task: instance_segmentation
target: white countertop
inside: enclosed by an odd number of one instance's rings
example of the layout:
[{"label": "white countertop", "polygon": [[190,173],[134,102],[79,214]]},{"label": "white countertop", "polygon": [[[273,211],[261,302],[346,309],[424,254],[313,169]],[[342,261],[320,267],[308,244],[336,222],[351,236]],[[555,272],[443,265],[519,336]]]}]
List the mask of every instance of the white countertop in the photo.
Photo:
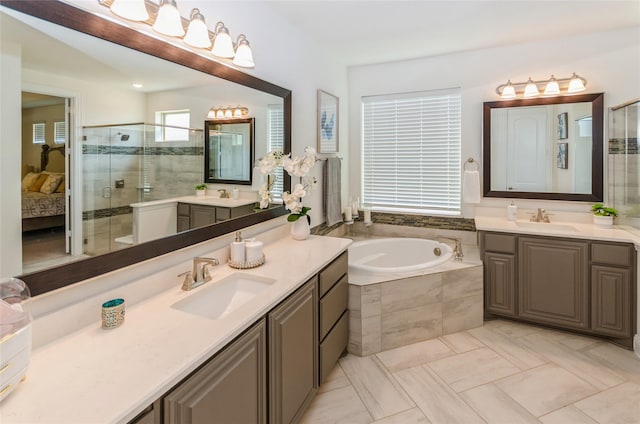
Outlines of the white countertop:
[{"label": "white countertop", "polygon": [[[173,303],[188,296],[198,296],[198,291],[237,271],[224,264],[211,268],[213,280],[189,292],[180,290],[180,279],[171,276],[177,283],[167,290],[127,307],[124,324],[117,329],[103,330],[96,310],[97,321],[35,349],[27,373],[27,380],[19,385],[0,405],[0,420],[3,424],[16,423],[93,423],[126,422],[134,417],[266,313],[348,247],[352,240],[332,237],[312,236],[303,241],[295,241],[286,236],[265,245],[266,263],[262,266],[240,272],[276,279],[275,283],[260,295],[219,320],[211,320],[171,308]],[[164,273],[157,278],[170,278]]]},{"label": "white countertop", "polygon": [[131,204],[131,208],[137,208],[162,205],[172,203],[186,203],[212,206],[227,207],[232,208],[246,205],[256,203],[256,199],[240,198],[235,200],[231,198],[221,198],[218,196],[207,196],[209,195],[201,196],[192,195],[190,196],[186,196],[136,203]]},{"label": "white countertop", "polygon": [[552,223],[538,223],[532,222],[526,219],[519,219],[515,221],[510,221],[503,217],[483,216],[479,216],[475,218],[476,230],[502,232],[561,237],[597,240],[634,243],[636,248],[640,248],[640,235],[637,231],[630,227],[614,225],[612,229],[600,228],[590,223],[557,219],[557,220],[552,219]]}]

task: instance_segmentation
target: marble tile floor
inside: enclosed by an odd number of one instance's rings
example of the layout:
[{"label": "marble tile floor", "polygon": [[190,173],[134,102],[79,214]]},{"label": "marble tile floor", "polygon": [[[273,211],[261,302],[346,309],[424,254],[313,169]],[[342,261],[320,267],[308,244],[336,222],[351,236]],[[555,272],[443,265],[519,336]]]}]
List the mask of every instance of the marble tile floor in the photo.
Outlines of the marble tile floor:
[{"label": "marble tile floor", "polygon": [[594,338],[504,320],[486,321],[482,327],[456,333],[363,357],[348,355],[341,360],[323,385],[301,421],[305,424],[429,424],[458,424],[477,423],[500,424],[534,423],[553,424],[577,424],[640,423],[640,359],[633,352]]}]

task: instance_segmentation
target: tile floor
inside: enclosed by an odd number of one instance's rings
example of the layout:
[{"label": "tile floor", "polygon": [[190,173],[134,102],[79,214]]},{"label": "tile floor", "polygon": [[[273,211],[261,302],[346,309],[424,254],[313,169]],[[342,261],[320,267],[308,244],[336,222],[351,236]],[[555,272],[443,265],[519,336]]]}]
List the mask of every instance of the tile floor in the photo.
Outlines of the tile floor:
[{"label": "tile floor", "polygon": [[507,321],[498,320],[485,322],[484,326],[364,357],[349,355],[343,358],[323,385],[302,420],[303,424],[356,424],[361,423],[390,424],[460,424],[475,423],[506,424],[529,423],[558,424],[589,423],[640,423],[640,359],[633,352],[593,338]]}]

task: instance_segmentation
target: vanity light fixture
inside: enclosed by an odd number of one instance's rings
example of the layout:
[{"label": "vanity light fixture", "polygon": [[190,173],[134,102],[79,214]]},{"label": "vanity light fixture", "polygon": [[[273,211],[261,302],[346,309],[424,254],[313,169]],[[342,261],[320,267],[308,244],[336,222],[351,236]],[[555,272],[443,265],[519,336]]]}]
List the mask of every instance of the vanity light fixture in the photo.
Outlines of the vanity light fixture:
[{"label": "vanity light fixture", "polygon": [[163,35],[180,38],[189,47],[199,49],[211,49],[210,53],[218,58],[229,59],[235,65],[239,67],[254,68],[255,66],[250,45],[244,34],[239,35],[235,46],[228,29],[223,22],[217,22],[214,31],[209,31],[203,16],[198,8],[192,9],[189,20],[182,18],[178,9],[176,0],[161,0],[157,3],[151,0],[98,0],[101,5],[107,7],[115,15],[126,20],[141,22],[151,26],[153,30]]},{"label": "vanity light fixture", "polygon": [[206,26],[205,19],[198,9],[194,8],[191,12],[189,25],[183,41],[187,44],[194,47],[207,49],[211,47],[212,43],[209,37],[209,32]]},{"label": "vanity light fixture", "polygon": [[130,20],[143,22],[149,19],[149,14],[145,5],[145,0],[114,0],[110,7],[111,12],[120,17]]},{"label": "vanity light fixture", "polygon": [[209,111],[207,115],[207,119],[234,118],[242,118],[248,116],[248,108],[239,105],[235,107],[212,107]]},{"label": "vanity light fixture", "polygon": [[215,30],[215,37],[213,43],[213,47],[211,53],[216,56],[224,58],[233,58],[235,54],[231,37],[229,31],[226,27],[223,22],[220,21],[216,23]]},{"label": "vanity light fixture", "polygon": [[232,62],[237,65],[242,67],[253,68],[255,65],[253,59],[252,53],[249,42],[244,34],[240,34],[237,39],[236,46],[235,56]]},{"label": "vanity light fixture", "polygon": [[175,0],[160,0],[160,7],[154,23],[152,27],[155,31],[164,35],[178,37],[183,37],[185,33],[182,23],[181,17]]},{"label": "vanity light fixture", "polygon": [[496,89],[496,93],[503,99],[512,99],[521,94],[525,98],[535,97],[540,95],[540,89],[545,88],[542,95],[546,96],[577,93],[585,90],[587,82],[585,78],[578,76],[575,72],[570,78],[556,78],[552,74],[549,80],[540,80],[534,81],[531,77],[525,82],[518,82],[512,83],[509,79],[506,84],[499,85]]}]

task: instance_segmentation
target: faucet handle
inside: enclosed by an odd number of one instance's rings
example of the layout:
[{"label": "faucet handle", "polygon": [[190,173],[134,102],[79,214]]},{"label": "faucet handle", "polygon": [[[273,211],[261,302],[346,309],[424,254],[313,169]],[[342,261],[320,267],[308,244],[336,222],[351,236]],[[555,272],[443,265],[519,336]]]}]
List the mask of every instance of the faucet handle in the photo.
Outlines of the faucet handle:
[{"label": "faucet handle", "polygon": [[194,281],[191,271],[187,271],[177,275],[179,276],[177,277],[184,277],[183,283],[182,286],[182,290],[189,290],[192,288]]}]

